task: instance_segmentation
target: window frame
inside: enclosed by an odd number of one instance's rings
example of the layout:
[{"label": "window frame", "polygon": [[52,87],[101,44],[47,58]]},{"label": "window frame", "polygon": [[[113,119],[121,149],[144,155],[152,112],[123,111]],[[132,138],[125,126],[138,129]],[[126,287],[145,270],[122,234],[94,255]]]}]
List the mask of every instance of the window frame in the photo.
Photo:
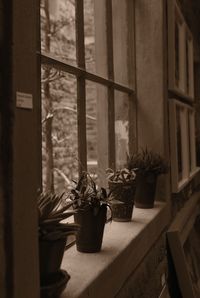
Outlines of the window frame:
[{"label": "window frame", "polygon": [[[195,112],[194,108],[189,105],[182,102],[176,99],[169,99],[169,109],[170,131],[170,140],[171,162],[171,174],[172,192],[176,193],[183,189],[188,182],[193,178],[200,169],[196,164],[196,159],[195,136],[195,131],[194,118]],[[183,177],[179,180],[178,173],[178,157],[177,134],[177,106],[181,109],[180,121],[181,137],[181,146],[182,160],[181,158],[182,173]],[[192,163],[192,170],[190,170],[190,159]],[[193,114],[188,117],[189,113]],[[189,135],[193,136],[190,139]]]},{"label": "window frame", "polygon": [[[176,0],[167,0],[168,22],[168,89],[178,96],[180,96],[192,102],[194,101],[194,86],[193,63],[193,39],[192,34],[189,28],[186,23],[183,15]],[[177,85],[176,78],[176,56],[179,61],[179,72],[180,80]],[[178,53],[176,53],[176,24],[178,24],[178,34],[179,32],[178,41]],[[189,67],[188,79],[189,91],[187,91],[187,65],[186,61],[188,61]],[[186,53],[186,41],[188,45],[188,50]]]},{"label": "window frame", "polygon": [[[77,66],[69,64],[53,56],[52,54],[39,51],[40,60],[42,65],[44,64],[75,76],[77,81],[77,112],[78,134],[78,145],[79,175],[83,170],[87,170],[87,148],[86,125],[86,80],[105,86],[107,88],[108,118],[108,166],[114,168],[116,163],[115,156],[115,116],[114,109],[115,105],[114,103],[115,99],[114,92],[116,90],[127,94],[130,106],[129,113],[129,152],[133,152],[136,148],[133,144],[133,139],[135,143],[135,137],[136,131],[132,128],[136,128],[134,116],[135,92],[135,84],[132,78],[130,86],[116,82],[114,78],[113,67],[114,67],[113,63],[112,20],[112,0],[105,0],[105,5],[107,53],[108,78],[102,76],[91,72],[86,69],[85,63],[84,22],[84,0],[75,0],[75,21],[77,60]],[[127,24],[129,32],[131,28],[132,22],[131,16],[134,16],[134,5],[127,1],[127,5],[129,5],[131,9],[126,9],[129,16]],[[134,59],[130,54],[134,56],[134,50],[132,46],[128,47],[130,63],[134,65]],[[128,35],[128,43],[132,44],[133,38],[130,33]]]}]

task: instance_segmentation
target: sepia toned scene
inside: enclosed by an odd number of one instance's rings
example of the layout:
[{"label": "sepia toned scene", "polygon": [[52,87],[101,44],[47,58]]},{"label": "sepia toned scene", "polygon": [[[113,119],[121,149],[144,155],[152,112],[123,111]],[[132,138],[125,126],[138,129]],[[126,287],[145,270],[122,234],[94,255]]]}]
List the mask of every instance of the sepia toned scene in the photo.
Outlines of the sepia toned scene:
[{"label": "sepia toned scene", "polygon": [[199,212],[200,184],[200,0],[0,0],[0,50],[1,55],[0,88],[0,298],[200,298]]}]

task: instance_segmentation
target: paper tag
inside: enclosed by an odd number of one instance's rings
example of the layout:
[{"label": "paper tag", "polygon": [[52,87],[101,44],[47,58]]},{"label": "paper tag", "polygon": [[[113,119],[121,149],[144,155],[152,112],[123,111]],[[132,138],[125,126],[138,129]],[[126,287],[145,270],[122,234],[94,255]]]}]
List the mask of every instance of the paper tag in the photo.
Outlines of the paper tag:
[{"label": "paper tag", "polygon": [[33,109],[33,95],[28,93],[16,92],[16,105],[18,108]]}]

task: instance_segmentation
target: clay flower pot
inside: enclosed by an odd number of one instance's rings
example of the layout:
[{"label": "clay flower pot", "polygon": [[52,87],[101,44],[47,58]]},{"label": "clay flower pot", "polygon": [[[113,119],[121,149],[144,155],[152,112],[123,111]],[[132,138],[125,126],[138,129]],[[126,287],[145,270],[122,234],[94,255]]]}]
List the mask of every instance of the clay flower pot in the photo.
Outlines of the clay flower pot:
[{"label": "clay flower pot", "polygon": [[51,274],[59,271],[64,253],[65,249],[66,242],[66,238],[67,237],[55,240],[40,240],[39,243],[39,255],[40,271],[40,275],[41,279],[43,279],[47,277]]},{"label": "clay flower pot", "polygon": [[133,207],[134,209],[134,204],[135,186],[131,183],[123,184],[125,183],[116,183],[109,181],[109,187],[112,193],[111,207],[112,209],[112,217],[113,221],[126,222],[131,221],[132,217]]},{"label": "clay flower pot", "polygon": [[136,179],[136,184],[135,203],[135,207],[145,209],[150,209],[154,207],[155,195],[157,183],[157,175],[155,175],[151,173],[151,174],[146,175],[138,174],[138,175]]},{"label": "clay flower pot", "polygon": [[80,228],[76,236],[76,243],[77,249],[79,252],[92,253],[98,252],[101,250],[103,237],[104,227],[106,222],[107,206],[104,204],[95,210],[93,207],[88,207],[84,209],[80,210],[75,214],[74,215],[75,222],[80,225]]}]

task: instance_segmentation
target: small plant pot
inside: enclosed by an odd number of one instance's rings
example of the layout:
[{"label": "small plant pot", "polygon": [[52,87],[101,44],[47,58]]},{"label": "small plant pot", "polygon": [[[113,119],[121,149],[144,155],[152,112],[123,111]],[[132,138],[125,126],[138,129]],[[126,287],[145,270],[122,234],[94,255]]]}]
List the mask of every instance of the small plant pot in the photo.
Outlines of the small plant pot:
[{"label": "small plant pot", "polygon": [[123,222],[127,222],[132,220],[132,211],[133,213],[134,202],[130,202],[132,203],[113,203],[111,204],[112,212],[112,217],[113,221]]},{"label": "small plant pot", "polygon": [[60,269],[61,264],[65,249],[67,237],[56,240],[39,240],[39,253],[40,271],[40,275],[41,283],[44,279],[46,280],[50,275],[55,273],[59,271]]},{"label": "small plant pot", "polygon": [[135,184],[131,183],[123,184],[125,183],[117,183],[109,181],[109,188],[111,191],[112,201],[111,205],[112,211],[112,217],[113,221],[123,222],[127,222],[132,220],[132,215],[134,204],[135,188]]},{"label": "small plant pot", "polygon": [[69,274],[64,270],[60,270],[56,272],[49,275],[47,280],[43,280],[40,286],[40,298],[59,298],[62,292],[65,288],[70,278]]},{"label": "small plant pot", "polygon": [[135,207],[145,209],[150,209],[154,207],[155,195],[157,183],[157,176],[152,174],[148,174],[150,175],[138,175],[137,177],[136,184],[135,203]]},{"label": "small plant pot", "polygon": [[74,216],[75,222],[80,225],[80,228],[76,236],[76,244],[77,250],[80,252],[91,253],[99,252],[101,250],[103,237],[104,228],[106,221],[107,207],[106,205],[102,205],[98,211],[95,215],[93,208],[88,208],[83,210],[79,210]]}]

